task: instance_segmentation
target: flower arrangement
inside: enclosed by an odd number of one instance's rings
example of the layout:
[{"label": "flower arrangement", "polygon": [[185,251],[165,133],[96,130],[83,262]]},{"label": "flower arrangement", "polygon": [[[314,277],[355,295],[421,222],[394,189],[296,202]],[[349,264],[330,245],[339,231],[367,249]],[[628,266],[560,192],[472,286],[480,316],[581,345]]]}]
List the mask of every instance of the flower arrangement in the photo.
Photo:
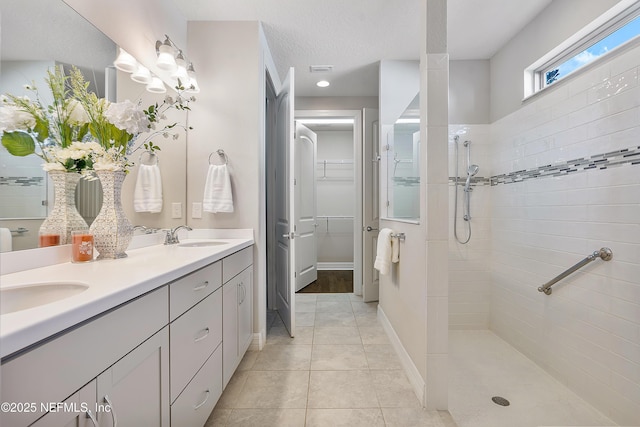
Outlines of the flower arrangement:
[{"label": "flower arrangement", "polygon": [[21,156],[35,154],[45,161],[44,170],[65,170],[71,172],[84,173],[92,168],[91,148],[80,143],[87,134],[89,118],[78,100],[70,98],[69,77],[65,76],[61,67],[53,71],[49,70],[45,80],[51,92],[52,100],[50,105],[44,105],[35,84],[26,85],[25,88],[33,93],[35,101],[27,96],[20,97],[9,94],[3,96],[0,100],[0,129],[2,133],[2,143],[12,155]]},{"label": "flower arrangement", "polygon": [[153,153],[161,148],[150,140],[156,136],[179,138],[177,133],[170,134],[175,127],[188,128],[177,123],[166,124],[158,129],[157,124],[166,118],[165,113],[168,109],[189,110],[189,102],[194,101],[193,97],[186,98],[182,96],[184,89],[179,81],[176,89],[179,95],[175,98],[167,96],[162,103],[155,103],[144,109],[137,103],[126,100],[115,104],[88,91],[89,84],[78,69],[73,67],[68,77],[60,66],[53,71],[48,71],[47,83],[53,97],[53,103],[47,106],[43,104],[35,84],[25,86],[35,94],[34,99],[7,94],[1,98],[0,111],[0,130],[2,134],[2,143],[12,155],[21,156],[35,154],[45,161],[43,168],[47,170],[61,170],[89,174],[91,170],[121,170],[127,172],[132,163],[127,159],[134,151],[143,148]]}]

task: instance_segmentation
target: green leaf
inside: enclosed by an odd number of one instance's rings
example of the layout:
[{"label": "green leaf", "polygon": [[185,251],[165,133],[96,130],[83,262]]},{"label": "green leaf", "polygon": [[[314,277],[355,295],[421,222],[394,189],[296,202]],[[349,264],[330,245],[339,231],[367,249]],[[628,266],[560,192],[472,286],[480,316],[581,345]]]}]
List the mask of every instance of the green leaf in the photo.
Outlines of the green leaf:
[{"label": "green leaf", "polygon": [[9,152],[11,154],[15,156],[26,156],[35,153],[35,143],[32,136],[23,132],[5,132],[2,136],[2,144]]}]

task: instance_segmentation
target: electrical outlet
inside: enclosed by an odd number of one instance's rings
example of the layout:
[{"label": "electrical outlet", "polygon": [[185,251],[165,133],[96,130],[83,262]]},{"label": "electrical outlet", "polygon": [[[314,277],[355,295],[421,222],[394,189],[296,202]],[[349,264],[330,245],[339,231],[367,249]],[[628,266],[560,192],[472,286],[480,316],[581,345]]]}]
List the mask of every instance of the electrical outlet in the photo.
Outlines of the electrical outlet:
[{"label": "electrical outlet", "polygon": [[171,213],[173,219],[177,219],[182,218],[182,204],[179,202],[175,202],[171,204],[172,209]]},{"label": "electrical outlet", "polygon": [[193,202],[192,205],[192,218],[196,219],[201,218],[202,218],[202,203],[200,202]]}]

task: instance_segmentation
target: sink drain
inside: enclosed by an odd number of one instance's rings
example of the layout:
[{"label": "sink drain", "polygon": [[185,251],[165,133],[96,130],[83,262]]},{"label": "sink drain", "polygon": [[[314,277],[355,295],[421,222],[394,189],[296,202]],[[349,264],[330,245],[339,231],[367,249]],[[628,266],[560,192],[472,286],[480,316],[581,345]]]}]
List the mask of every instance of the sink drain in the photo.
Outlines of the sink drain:
[{"label": "sink drain", "polygon": [[494,396],[493,398],[492,396],[492,401],[497,404],[501,406],[509,406],[510,404],[510,402],[506,399],[502,397],[498,396]]}]

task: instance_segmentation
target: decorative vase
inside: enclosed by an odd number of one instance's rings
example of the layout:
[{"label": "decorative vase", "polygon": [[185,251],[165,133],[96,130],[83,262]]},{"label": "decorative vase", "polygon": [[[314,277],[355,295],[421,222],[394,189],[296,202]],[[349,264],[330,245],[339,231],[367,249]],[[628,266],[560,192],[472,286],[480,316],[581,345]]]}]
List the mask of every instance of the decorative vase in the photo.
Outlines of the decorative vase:
[{"label": "decorative vase", "polygon": [[126,175],[124,171],[109,171],[104,170],[96,172],[102,186],[103,198],[103,203],[100,211],[90,227],[90,231],[94,236],[94,247],[99,253],[98,259],[110,259],[123,258],[127,256],[125,252],[133,236],[133,227],[131,223],[127,218],[124,212],[121,201],[121,195],[122,185]]},{"label": "decorative vase", "polygon": [[40,239],[40,246],[49,246],[59,244],[61,245],[71,243],[71,232],[75,230],[85,230],[89,227],[86,222],[76,209],[75,198],[75,191],[78,183],[82,176],[78,173],[61,171],[49,171],[48,174],[52,181],[54,186],[54,205],[51,211],[43,222],[39,229]]}]

